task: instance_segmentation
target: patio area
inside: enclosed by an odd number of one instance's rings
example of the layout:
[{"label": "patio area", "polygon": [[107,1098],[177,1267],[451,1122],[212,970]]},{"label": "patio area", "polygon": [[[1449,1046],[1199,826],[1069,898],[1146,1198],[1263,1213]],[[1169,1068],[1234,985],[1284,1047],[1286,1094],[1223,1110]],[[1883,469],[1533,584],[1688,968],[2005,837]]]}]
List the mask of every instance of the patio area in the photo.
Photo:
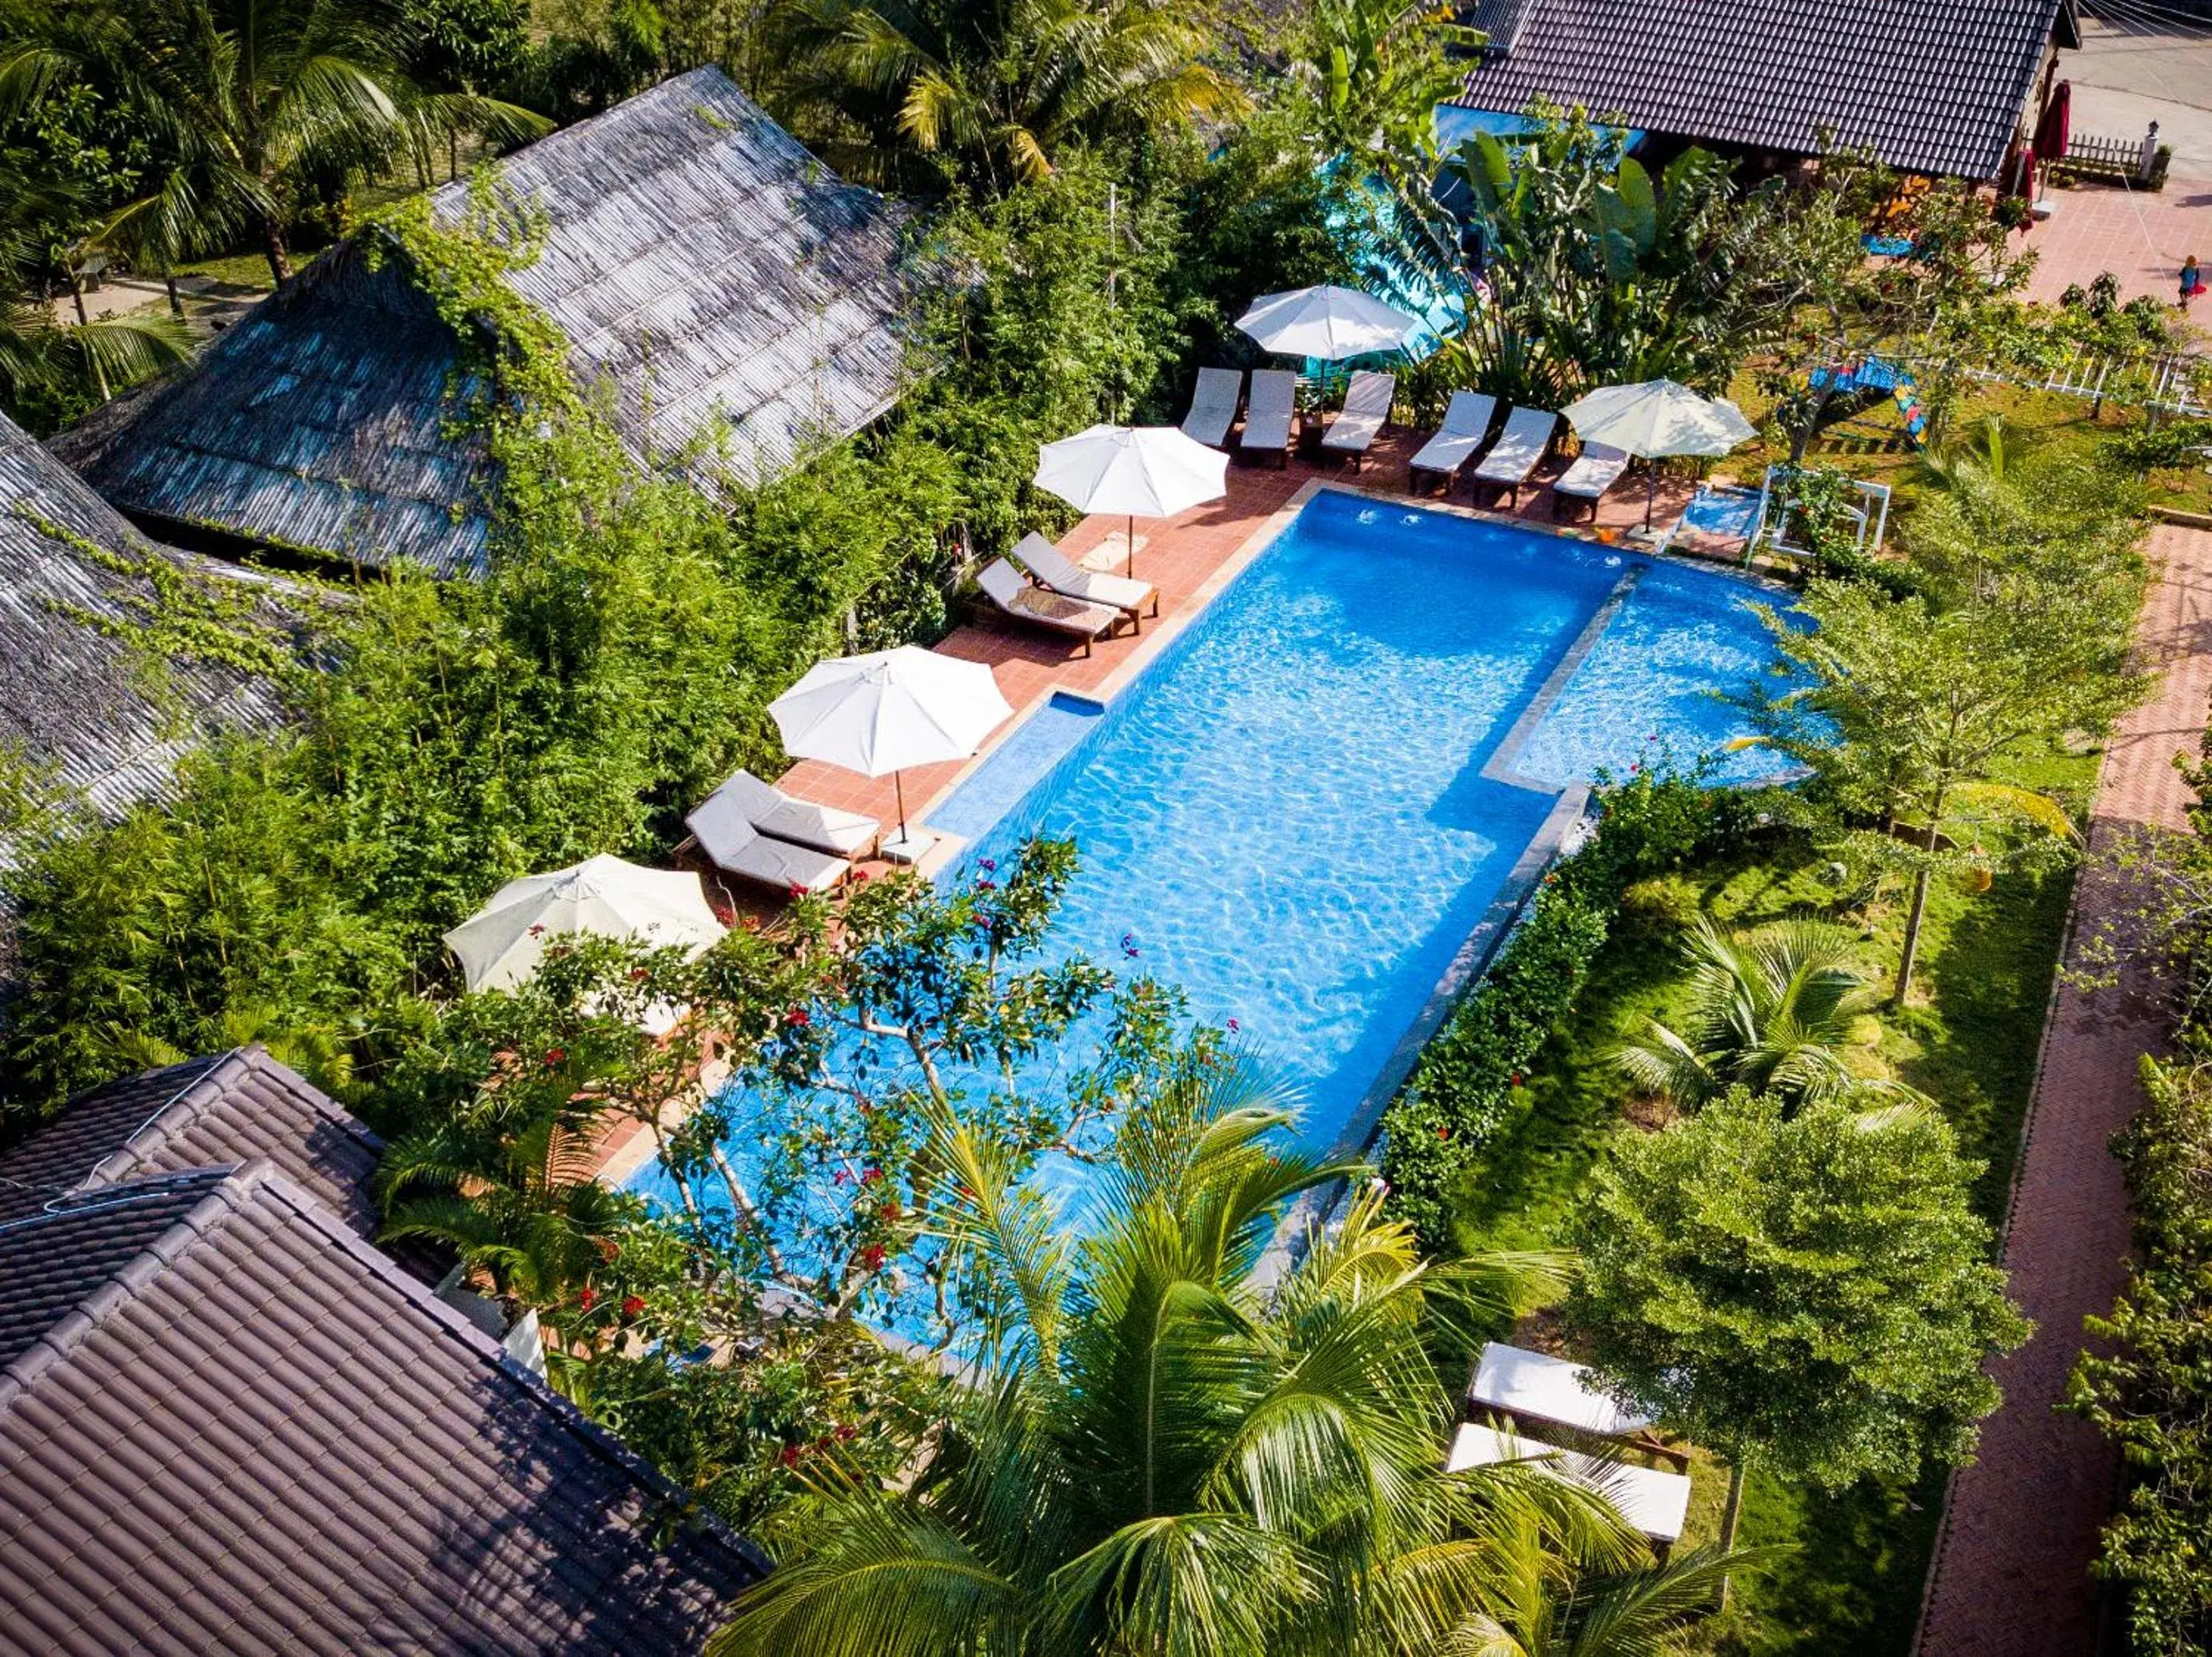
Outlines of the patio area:
[{"label": "patio area", "polygon": [[[1159,614],[1145,619],[1140,631],[1099,641],[1085,657],[1081,646],[1051,633],[978,619],[962,625],[935,646],[941,652],[992,666],[1000,690],[1018,716],[1053,689],[1097,695],[1206,605],[1241,554],[1255,550],[1280,526],[1273,522],[1308,485],[1327,483],[1421,505],[1472,509],[1463,482],[1447,496],[1412,492],[1407,463],[1428,434],[1393,427],[1380,435],[1360,472],[1336,458],[1310,460],[1293,456],[1286,468],[1231,460],[1225,497],[1167,520],[1137,520],[1136,574],[1160,588]],[[1553,456],[1522,490],[1517,509],[1488,515],[1533,527],[1608,536],[1624,535],[1644,521],[1644,492],[1641,476],[1632,472],[1600,503],[1596,520],[1561,525],[1553,520],[1551,481],[1566,470],[1567,460]],[[872,779],[811,760],[794,766],[780,780],[783,789],[809,800],[870,814],[890,826],[897,816],[892,777]],[[929,809],[975,761],[915,768],[903,774],[909,818],[926,823]],[[1121,543],[1127,524],[1118,514],[1088,517],[1060,541],[1068,555],[1079,562]],[[1652,521],[1662,527],[1678,516],[1693,490],[1687,478],[1662,477]],[[764,915],[778,906],[771,895],[730,889],[740,909]],[[869,862],[862,870],[874,875],[890,865]],[[1105,568],[1124,568],[1118,555]]]},{"label": "patio area", "polygon": [[[2150,192],[2087,183],[2051,191],[2052,217],[2021,234],[2014,246],[2038,252],[2038,262],[2023,297],[2055,305],[2069,285],[2086,288],[2100,274],[2109,270],[2118,279],[2122,301],[2147,295],[2172,307],[2177,299],[2179,266],[2191,253],[2212,262],[2212,182],[2170,176],[2162,191]],[[2212,302],[2201,302],[2193,309],[2199,324],[2212,326]]]}]

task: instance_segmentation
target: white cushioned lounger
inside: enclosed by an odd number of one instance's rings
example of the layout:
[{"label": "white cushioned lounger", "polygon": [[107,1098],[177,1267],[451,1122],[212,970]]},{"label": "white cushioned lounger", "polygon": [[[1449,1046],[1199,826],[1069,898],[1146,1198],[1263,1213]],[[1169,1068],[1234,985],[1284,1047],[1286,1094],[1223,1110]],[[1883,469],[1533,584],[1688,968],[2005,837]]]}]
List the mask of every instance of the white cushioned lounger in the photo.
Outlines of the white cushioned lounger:
[{"label": "white cushioned lounger", "polygon": [[882,828],[878,821],[863,814],[815,804],[793,796],[741,768],[716,790],[714,798],[726,794],[739,813],[763,835],[836,856],[852,857],[863,852],[875,841]]},{"label": "white cushioned lounger", "polygon": [[1480,451],[1495,414],[1496,398],[1480,392],[1462,389],[1453,393],[1442,426],[1411,460],[1413,472],[1441,475],[1447,488],[1460,469]]},{"label": "white cushioned lounger", "polygon": [[1191,405],[1182,425],[1182,430],[1197,442],[1217,448],[1223,446],[1235,420],[1243,393],[1243,376],[1242,371],[1217,367],[1202,367],[1199,372]]},{"label": "white cushioned lounger", "polygon": [[1372,371],[1357,372],[1348,386],[1344,408],[1330,424],[1322,441],[1324,451],[1350,454],[1357,470],[1376,435],[1387,422],[1395,397],[1395,381],[1393,374]]},{"label": "white cushioned lounger", "polygon": [[1593,506],[1620,479],[1631,458],[1626,452],[1601,443],[1584,444],[1581,453],[1553,485],[1555,500],[1567,498],[1588,501]]},{"label": "white cushioned lounger", "polygon": [[1522,407],[1512,408],[1498,440],[1473,472],[1474,482],[1510,491],[1513,501],[1517,504],[1518,489],[1545,457],[1559,418],[1553,411]]},{"label": "white cushioned lounger", "polygon": [[978,584],[994,609],[1009,617],[1082,639],[1087,654],[1093,640],[1112,631],[1122,618],[1123,612],[1111,606],[1067,598],[1030,585],[1011,562],[1001,557],[978,573]]},{"label": "white cushioned lounger", "polygon": [[1468,1423],[1458,1427],[1447,1462],[1447,1472],[1456,1472],[1475,1467],[1530,1461],[1553,1476],[1583,1485],[1603,1496],[1627,1523],[1653,1540],[1669,1544],[1679,1539],[1686,1522],[1692,1482],[1687,1476],[1598,1460],[1528,1440],[1479,1423]]},{"label": "white cushioned lounger", "polygon": [[1297,376],[1288,370],[1255,370],[1251,373],[1244,428],[1238,437],[1238,447],[1247,452],[1279,453],[1286,467],[1295,410]]},{"label": "white cushioned lounger", "polygon": [[1540,1353],[1492,1341],[1485,1344],[1468,1393],[1477,1406],[1510,1414],[1522,1420],[1543,1420],[1607,1437],[1624,1437],[1650,1429],[1653,1421],[1627,1410],[1589,1382],[1587,1367]]},{"label": "white cushioned lounger", "polygon": [[705,855],[722,871],[772,888],[819,892],[836,885],[851,871],[847,859],[763,835],[750,821],[734,797],[720,789],[686,817],[686,822]]},{"label": "white cushioned lounger", "polygon": [[1012,561],[1030,573],[1052,592],[1070,598],[1110,605],[1135,617],[1148,601],[1158,614],[1158,590],[1153,585],[1132,578],[1086,569],[1069,560],[1057,547],[1039,532],[1028,533],[1010,555]]}]

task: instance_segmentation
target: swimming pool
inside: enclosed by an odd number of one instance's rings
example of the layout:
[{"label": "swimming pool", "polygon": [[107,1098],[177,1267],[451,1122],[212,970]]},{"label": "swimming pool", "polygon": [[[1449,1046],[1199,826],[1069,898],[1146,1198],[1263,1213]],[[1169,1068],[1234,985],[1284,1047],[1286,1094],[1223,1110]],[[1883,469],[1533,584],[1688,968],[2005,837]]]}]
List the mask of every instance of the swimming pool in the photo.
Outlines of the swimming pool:
[{"label": "swimming pool", "polygon": [[[1741,718],[1717,695],[1761,672],[1773,654],[1750,602],[1773,598],[1772,590],[1729,574],[1574,539],[1323,489],[1109,704],[1056,695],[1012,731],[925,820],[965,841],[947,879],[1042,832],[1074,838],[1082,865],[1061,905],[1051,947],[1182,986],[1199,1019],[1227,1023],[1304,1089],[1304,1136],[1317,1148],[1357,1149],[1408,1059],[1403,1045],[1472,938],[1493,937],[1580,810],[1588,783],[1669,752],[1678,762],[1711,754],[1729,781],[1772,774],[1774,756],[1728,750]],[[633,1186],[666,1197],[665,1176],[648,1167]]]}]

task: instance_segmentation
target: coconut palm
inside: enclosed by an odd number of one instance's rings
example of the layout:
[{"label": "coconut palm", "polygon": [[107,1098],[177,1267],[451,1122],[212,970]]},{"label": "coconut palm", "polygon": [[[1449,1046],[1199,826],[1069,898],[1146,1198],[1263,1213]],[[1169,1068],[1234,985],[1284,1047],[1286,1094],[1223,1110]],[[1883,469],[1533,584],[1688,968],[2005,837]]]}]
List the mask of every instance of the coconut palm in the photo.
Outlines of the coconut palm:
[{"label": "coconut palm", "polygon": [[827,155],[852,173],[886,184],[909,178],[916,160],[956,168],[994,188],[1051,173],[1054,155],[1067,141],[1115,131],[1160,130],[1231,109],[1237,95],[1201,58],[1209,38],[1188,16],[1154,0],[795,0],[781,23],[793,45],[791,107]]},{"label": "coconut palm", "polygon": [[1278,1148],[1291,1114],[1247,1065],[1202,1066],[1132,1113],[1111,1156],[1097,1168],[1089,1223],[1071,1229],[993,1141],[946,1119],[935,1125],[929,1168],[949,1283],[989,1316],[974,1371],[913,1482],[896,1490],[855,1481],[821,1489],[799,1547],[751,1596],[719,1642],[721,1654],[787,1657],[1204,1653],[1220,1657],[1486,1650],[1487,1633],[1517,1618],[1500,1554],[1508,1542],[1559,1558],[1544,1581],[1571,1593],[1581,1571],[1628,1569],[1642,1547],[1589,1493],[1524,1466],[1446,1476],[1441,1470],[1451,1411],[1426,1344],[1453,1315],[1504,1313],[1557,1281],[1560,1261],[1528,1254],[1431,1264],[1372,1189],[1353,1195],[1341,1223],[1291,1260],[1270,1253],[1279,1219],[1293,1199],[1358,1171]]},{"label": "coconut palm", "polygon": [[34,391],[96,390],[101,398],[187,359],[191,343],[181,325],[172,317],[131,314],[64,323],[37,294],[35,275],[44,262],[32,226],[44,194],[18,177],[0,174],[0,397],[17,404]]},{"label": "coconut palm", "polygon": [[1613,1058],[1622,1074],[1638,1089],[1692,1108],[1738,1084],[1781,1098],[1790,1108],[1864,1093],[1906,1101],[1918,1096],[1899,1083],[1861,1077],[1850,1071],[1841,1054],[1881,998],[1850,961],[1857,941],[1847,929],[1818,921],[1790,920],[1743,934],[1726,934],[1702,916],[1686,940],[1685,953],[1692,971],[1692,1006],[1682,1033],[1651,1020],[1643,1041],[1621,1047]]},{"label": "coconut palm", "polygon": [[116,215],[109,234],[151,253],[164,265],[252,234],[280,284],[290,273],[289,232],[295,210],[313,180],[349,177],[457,130],[512,139],[546,129],[542,117],[468,93],[428,94],[413,86],[399,69],[408,29],[398,0],[10,0],[0,46],[0,118],[34,111],[45,99],[80,79],[105,87],[153,133],[167,158],[151,191]]}]

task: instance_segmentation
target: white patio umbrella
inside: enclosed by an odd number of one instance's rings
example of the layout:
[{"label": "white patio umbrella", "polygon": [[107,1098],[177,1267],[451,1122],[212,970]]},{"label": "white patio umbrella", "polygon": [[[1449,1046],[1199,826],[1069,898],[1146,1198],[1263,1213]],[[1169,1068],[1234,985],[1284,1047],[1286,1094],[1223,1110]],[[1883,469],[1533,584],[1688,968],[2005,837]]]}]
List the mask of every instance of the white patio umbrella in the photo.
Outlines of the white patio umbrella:
[{"label": "white patio umbrella", "polygon": [[1224,495],[1227,454],[1199,443],[1176,428],[1125,428],[1099,423],[1068,439],[1042,446],[1033,483],[1085,512],[1122,513],[1128,519],[1128,571],[1133,575],[1133,516],[1167,517]]},{"label": "white patio umbrella", "polygon": [[1421,319],[1357,290],[1332,284],[1322,285],[1264,295],[1254,300],[1235,325],[1270,352],[1334,361],[1401,348],[1421,325]]},{"label": "white patio umbrella", "polygon": [[538,968],[548,941],[561,935],[584,932],[636,941],[652,947],[689,945],[696,955],[720,938],[725,932],[707,901],[696,873],[644,868],[610,855],[598,855],[568,869],[520,878],[503,886],[481,910],[443,937],[462,964],[468,989],[512,988],[526,980]]},{"label": "white patio umbrella", "polygon": [[912,862],[930,842],[908,834],[899,771],[913,766],[969,757],[994,728],[1013,714],[988,667],[913,646],[820,662],[769,707],[787,751],[795,757],[817,759],[871,777],[893,774],[900,821],[898,835],[883,845],[884,854]]},{"label": "white patio umbrella", "polygon": [[[1679,455],[1719,456],[1755,436],[1755,428],[1731,401],[1703,397],[1687,386],[1664,378],[1646,382],[1601,387],[1563,410],[1584,443],[1601,443],[1646,458]],[[1645,528],[1649,530],[1656,472],[1648,470]]]}]

